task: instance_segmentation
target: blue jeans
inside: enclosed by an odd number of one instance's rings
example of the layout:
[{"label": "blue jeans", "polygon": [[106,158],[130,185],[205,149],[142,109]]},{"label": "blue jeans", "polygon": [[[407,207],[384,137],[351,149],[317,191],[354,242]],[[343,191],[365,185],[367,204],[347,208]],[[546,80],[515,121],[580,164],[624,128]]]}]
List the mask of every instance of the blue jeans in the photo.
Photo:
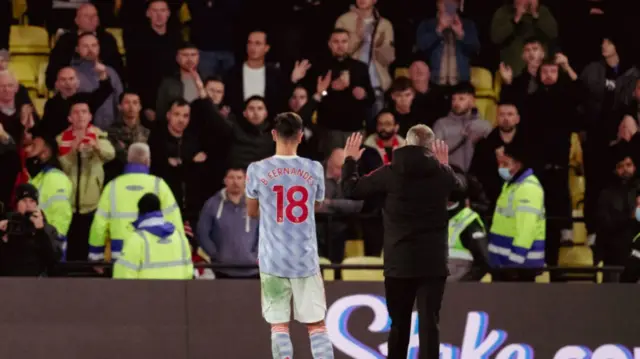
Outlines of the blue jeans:
[{"label": "blue jeans", "polygon": [[203,80],[210,76],[217,75],[221,76],[235,64],[235,58],[233,52],[229,51],[200,51],[199,71],[203,79]]}]

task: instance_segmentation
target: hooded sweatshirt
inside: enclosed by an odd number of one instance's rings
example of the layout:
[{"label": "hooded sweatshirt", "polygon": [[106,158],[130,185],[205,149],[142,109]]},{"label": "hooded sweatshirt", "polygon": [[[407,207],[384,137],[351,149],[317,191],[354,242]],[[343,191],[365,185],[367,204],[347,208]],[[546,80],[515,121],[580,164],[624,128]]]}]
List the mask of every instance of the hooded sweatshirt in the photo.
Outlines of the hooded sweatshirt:
[{"label": "hooded sweatshirt", "polygon": [[[123,91],[123,86],[119,76],[112,67],[106,66],[107,73],[113,90],[111,94],[95,112],[93,118],[93,124],[101,129],[106,131],[116,120],[118,112],[118,101],[119,97]],[[95,62],[79,59],[73,59],[72,66],[76,71],[78,78],[79,84],[78,92],[92,93],[100,87],[100,82],[99,77],[95,70]]]},{"label": "hooded sweatshirt", "polygon": [[[212,263],[223,264],[240,264],[253,265],[257,264],[258,242],[258,219],[247,216],[246,199],[242,197],[239,204],[233,203],[227,196],[226,190],[224,188],[206,202],[200,214],[197,231],[197,239],[200,245],[210,257]],[[256,275],[259,269],[222,269],[216,270],[227,275],[240,277]]]},{"label": "hooded sweatshirt", "polygon": [[446,117],[439,119],[435,124],[433,130],[436,137],[446,142],[449,147],[449,160],[451,164],[460,167],[464,172],[468,171],[473,157],[475,145],[470,137],[474,137],[483,138],[489,135],[492,129],[491,124],[479,116],[477,111],[473,111],[467,115],[457,115],[452,112]]},{"label": "hooded sweatshirt", "polygon": [[384,222],[384,251],[385,255],[384,272],[386,277],[421,277],[430,276],[443,277],[448,274],[447,264],[448,250],[448,219],[447,204],[450,193],[455,189],[459,189],[463,186],[449,166],[440,164],[427,149],[417,146],[404,146],[396,150],[391,164],[381,167],[367,176],[359,177],[356,163],[350,156],[345,162],[343,169],[343,187],[345,198],[362,199],[378,194],[386,194],[383,212]]}]

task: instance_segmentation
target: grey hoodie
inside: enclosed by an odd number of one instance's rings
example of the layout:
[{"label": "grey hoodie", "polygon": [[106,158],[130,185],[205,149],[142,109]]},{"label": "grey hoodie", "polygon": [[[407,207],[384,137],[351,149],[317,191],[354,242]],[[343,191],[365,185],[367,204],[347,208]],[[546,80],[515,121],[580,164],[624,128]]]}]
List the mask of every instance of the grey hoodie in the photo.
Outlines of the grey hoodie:
[{"label": "grey hoodie", "polygon": [[[239,204],[235,204],[227,198],[226,189],[222,189],[208,200],[203,207],[198,222],[196,237],[203,250],[210,256],[212,263],[221,264],[242,264],[253,265],[257,264],[258,240],[258,220],[247,215],[246,201],[243,196]],[[254,269],[216,269],[216,271],[232,276],[251,276],[258,273],[258,268]]]},{"label": "grey hoodie", "polygon": [[[112,67],[106,66],[108,76],[111,82],[113,89],[112,93],[97,110],[93,116],[93,124],[106,132],[115,121],[118,115],[119,96],[123,91],[123,86],[118,74]],[[100,80],[94,69],[96,63],[76,58],[72,62],[72,66],[76,71],[79,82],[79,87],[78,92],[84,92],[91,93],[99,87]]]},{"label": "grey hoodie", "polygon": [[433,130],[436,137],[446,142],[449,147],[449,163],[459,167],[466,173],[468,171],[474,153],[475,145],[469,137],[485,138],[492,130],[492,125],[487,121],[481,118],[476,111],[472,111],[469,115],[456,115],[452,113],[436,121]]}]

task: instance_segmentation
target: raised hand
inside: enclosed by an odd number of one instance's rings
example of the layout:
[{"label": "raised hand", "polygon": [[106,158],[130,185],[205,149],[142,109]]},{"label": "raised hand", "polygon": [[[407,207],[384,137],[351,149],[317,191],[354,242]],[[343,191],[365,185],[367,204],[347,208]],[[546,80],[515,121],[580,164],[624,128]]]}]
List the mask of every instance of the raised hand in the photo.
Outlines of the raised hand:
[{"label": "raised hand", "polygon": [[464,38],[464,31],[462,22],[457,14],[453,19],[451,27],[452,30],[455,34],[458,39],[460,39]]},{"label": "raised hand", "polygon": [[202,152],[199,152],[194,156],[193,161],[197,163],[201,163],[205,161],[206,161],[207,157],[206,153]]},{"label": "raised hand", "polygon": [[561,53],[557,53],[555,56],[555,63],[560,67],[564,69],[565,68],[569,65],[569,61],[567,56]]},{"label": "raised hand", "polygon": [[447,144],[443,141],[439,139],[436,139],[433,143],[432,147],[432,151],[435,158],[443,165],[448,165],[449,157],[449,148]]},{"label": "raised hand", "polygon": [[511,67],[507,65],[503,62],[501,62],[499,66],[499,72],[504,84],[511,84],[513,80],[513,72]]},{"label": "raised hand", "polygon": [[308,60],[304,59],[301,61],[296,61],[293,69],[291,75],[291,81],[292,83],[296,83],[305,77],[307,72],[310,68],[311,64]]},{"label": "raised hand", "polygon": [[320,95],[328,89],[331,83],[332,73],[330,69],[325,76],[319,76],[317,79],[316,94]]},{"label": "raised hand", "polygon": [[364,151],[365,150],[360,148],[362,144],[363,138],[362,134],[359,132],[354,132],[347,140],[344,149],[345,154],[345,158],[351,157],[357,161],[361,156]]},{"label": "raised hand", "polygon": [[94,70],[100,79],[102,80],[106,79],[108,75],[107,68],[104,64],[99,61],[98,61],[95,63]]}]

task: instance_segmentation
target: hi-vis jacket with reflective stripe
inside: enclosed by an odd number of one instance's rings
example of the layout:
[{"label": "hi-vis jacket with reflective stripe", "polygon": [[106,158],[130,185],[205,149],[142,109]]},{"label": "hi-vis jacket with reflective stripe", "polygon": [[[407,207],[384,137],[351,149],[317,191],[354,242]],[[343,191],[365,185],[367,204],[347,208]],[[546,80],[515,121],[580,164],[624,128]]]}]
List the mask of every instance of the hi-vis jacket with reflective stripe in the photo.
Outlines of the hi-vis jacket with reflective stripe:
[{"label": "hi-vis jacket with reflective stripe", "polygon": [[474,260],[472,253],[465,247],[460,238],[460,236],[467,227],[476,220],[484,229],[484,225],[479,215],[474,211],[469,208],[464,208],[449,220],[448,238],[449,242],[449,257],[451,258],[472,261]]},{"label": "hi-vis jacket with reflective stripe", "polygon": [[158,177],[149,174],[146,166],[134,164],[128,164],[123,175],[118,176],[106,185],[100,199],[98,206],[91,228],[89,238],[89,260],[99,261],[105,259],[105,245],[108,237],[111,243],[111,258],[117,259],[123,247],[123,241],[135,231],[131,224],[138,216],[138,201],[145,193],[155,193],[160,200],[164,217],[169,222],[173,224],[178,232],[184,234],[184,228],[181,214],[172,192],[164,180]]},{"label": "hi-vis jacket with reflective stripe", "polygon": [[[193,279],[194,269],[188,240],[182,231],[174,230],[173,225],[164,221],[159,213],[157,218],[151,218],[141,221],[141,226],[126,239],[121,255],[114,264],[113,278],[118,279]],[[144,228],[146,222],[153,227],[164,227],[157,231],[152,228],[148,230]]]},{"label": "hi-vis jacket with reflective stripe", "polygon": [[498,199],[489,236],[489,250],[493,266],[511,266],[544,267],[545,228],[544,191],[539,181],[530,169],[528,169],[517,178],[504,184],[502,191]]},{"label": "hi-vis jacket with reflective stripe", "polygon": [[54,227],[62,241],[66,243],[66,236],[69,229],[73,214],[71,202],[72,183],[65,173],[53,167],[46,167],[30,180],[30,183],[36,187],[39,193],[38,206],[44,213],[47,223]]}]

